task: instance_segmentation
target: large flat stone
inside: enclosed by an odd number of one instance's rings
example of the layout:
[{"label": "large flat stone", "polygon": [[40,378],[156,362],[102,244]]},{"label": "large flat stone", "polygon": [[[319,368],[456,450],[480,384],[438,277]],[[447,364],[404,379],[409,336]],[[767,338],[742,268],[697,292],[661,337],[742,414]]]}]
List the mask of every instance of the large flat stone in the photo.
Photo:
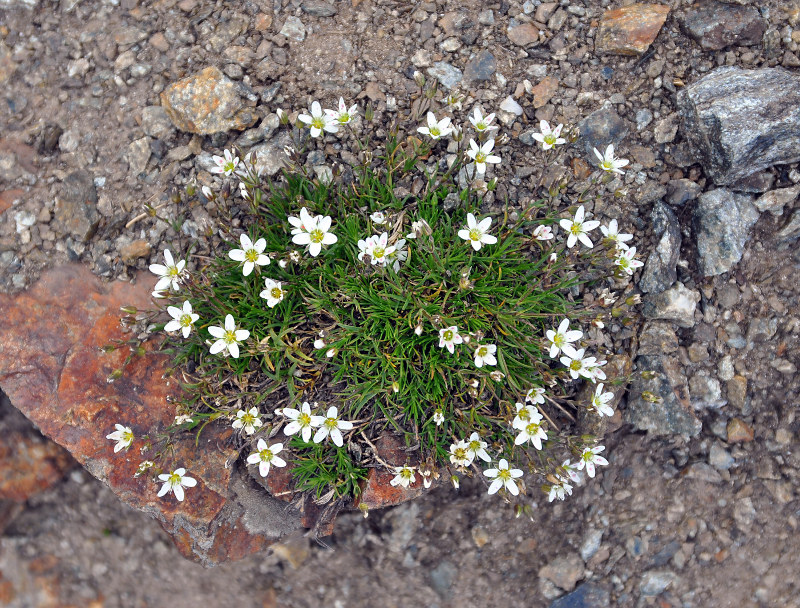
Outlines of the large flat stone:
[{"label": "large flat stone", "polygon": [[648,49],[659,33],[670,11],[669,5],[637,3],[627,6],[606,11],[602,16],[595,42],[595,48],[598,53],[625,55],[638,55],[643,53]]}]

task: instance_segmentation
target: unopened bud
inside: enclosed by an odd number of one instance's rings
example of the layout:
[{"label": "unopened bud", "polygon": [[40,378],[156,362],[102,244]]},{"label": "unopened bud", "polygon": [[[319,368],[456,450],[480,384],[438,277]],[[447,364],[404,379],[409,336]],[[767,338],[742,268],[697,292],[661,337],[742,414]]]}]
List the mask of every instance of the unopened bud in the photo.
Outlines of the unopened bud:
[{"label": "unopened bud", "polygon": [[417,85],[421,88],[423,88],[425,84],[426,80],[424,75],[420,72],[419,71],[415,71],[413,75],[414,80]]},{"label": "unopened bud", "polygon": [[420,324],[415,327],[414,332],[417,336],[420,336],[422,333],[423,332],[423,328],[421,324]]},{"label": "unopened bud", "polygon": [[117,379],[121,378],[123,374],[123,370],[119,368],[112,371],[107,378],[107,383],[112,383]]},{"label": "unopened bud", "polygon": [[371,103],[368,103],[365,109],[365,115],[364,113],[365,118],[368,122],[373,120],[374,116],[374,108],[373,108]]},{"label": "unopened bud", "polygon": [[649,391],[644,391],[642,394],[642,398],[646,401],[651,403],[658,404],[662,403],[663,399],[659,396]]},{"label": "unopened bud", "polygon": [[193,196],[195,195],[197,190],[196,185],[195,183],[191,183],[186,186],[185,190],[187,195],[189,196]]},{"label": "unopened bud", "polygon": [[400,391],[400,386],[398,382],[396,381],[394,381],[391,386],[394,393],[399,393]]},{"label": "unopened bud", "polygon": [[641,296],[640,294],[636,294],[626,298],[625,302],[627,306],[631,307],[635,305],[637,305],[641,303]]},{"label": "unopened bud", "polygon": [[656,374],[656,372],[652,370],[643,370],[640,375],[643,379],[647,380],[651,380],[655,378]]},{"label": "unopened bud", "polygon": [[134,315],[138,313],[138,309],[135,306],[127,305],[125,306],[120,307],[120,310],[126,314],[130,315]]}]

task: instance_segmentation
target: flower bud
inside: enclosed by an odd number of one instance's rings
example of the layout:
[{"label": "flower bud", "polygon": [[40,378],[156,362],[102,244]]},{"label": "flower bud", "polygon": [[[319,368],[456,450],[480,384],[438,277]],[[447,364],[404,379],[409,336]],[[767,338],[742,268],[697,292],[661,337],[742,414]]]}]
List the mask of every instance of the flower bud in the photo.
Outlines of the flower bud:
[{"label": "flower bud", "polygon": [[425,84],[426,80],[424,75],[420,72],[419,71],[415,71],[413,75],[414,80],[417,85],[421,88],[423,88]]}]

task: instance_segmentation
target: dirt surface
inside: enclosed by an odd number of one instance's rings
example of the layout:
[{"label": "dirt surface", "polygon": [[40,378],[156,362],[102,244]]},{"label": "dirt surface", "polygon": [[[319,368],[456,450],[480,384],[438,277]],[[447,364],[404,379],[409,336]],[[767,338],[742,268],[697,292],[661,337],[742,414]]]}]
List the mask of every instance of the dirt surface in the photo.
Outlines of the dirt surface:
[{"label": "dirt surface", "polygon": [[[170,189],[194,182],[220,187],[208,170],[207,157],[240,140],[239,131],[197,137],[158,121],[154,108],[167,85],[213,64],[254,92],[253,108],[265,118],[279,107],[298,111],[317,98],[331,108],[339,96],[375,105],[378,132],[412,104],[414,70],[464,71],[481,50],[491,52],[495,64],[487,79],[458,86],[470,96],[463,118],[476,102],[493,112],[509,95],[522,105],[523,114],[501,127],[512,139],[501,148],[500,195],[516,203],[535,196],[542,155],[524,137],[541,119],[576,124],[609,102],[626,132],[616,150],[631,161],[625,176],[611,186],[628,189],[628,197],[594,204],[597,217],[618,217],[646,254],[656,245],[650,213],[671,180],[689,179],[703,191],[712,188],[676,128],[676,92],[718,66],[783,67],[797,73],[800,7],[796,1],[749,2],[740,44],[687,35],[692,2],[676,0],[650,51],[640,58],[595,53],[594,41],[602,11],[629,3],[562,0],[559,4],[508,2],[271,1],[214,4],[202,0],[0,1],[0,289],[23,290],[45,266],[78,259],[104,278],[128,280],[134,268],[145,269],[166,244],[187,243],[215,221],[203,203],[169,200]],[[121,504],[110,491],[81,469],[27,500],[22,509],[0,501],[6,526],[0,538],[0,604],[16,608],[56,606],[96,607],[219,606],[339,607],[563,606],[798,607],[798,421],[800,329],[797,241],[776,237],[798,205],[795,196],[781,216],[763,212],[748,237],[742,259],[731,271],[709,279],[699,275],[692,225],[693,200],[673,207],[683,236],[676,277],[700,299],[696,310],[684,324],[662,323],[703,431],[691,439],[667,433],[655,437],[620,424],[604,441],[610,464],[565,502],[551,504],[534,489],[528,498],[534,516],[518,518],[478,482],[466,480],[458,492],[444,487],[415,502],[380,512],[342,515],[326,547],[298,536],[272,551],[208,571],[181,558],[157,523]],[[753,193],[800,183],[796,164],[771,168]],[[607,329],[609,351],[634,356],[635,330],[613,323]],[[179,230],[153,217],[131,223],[147,200],[163,205],[161,215],[184,220]],[[340,141],[333,137],[319,147],[328,166],[342,161]],[[91,203],[74,216],[59,211],[74,200]],[[527,23],[523,33],[539,38],[521,46],[518,27]],[[723,17],[740,4],[713,4]],[[4,402],[0,416],[14,416]]]}]

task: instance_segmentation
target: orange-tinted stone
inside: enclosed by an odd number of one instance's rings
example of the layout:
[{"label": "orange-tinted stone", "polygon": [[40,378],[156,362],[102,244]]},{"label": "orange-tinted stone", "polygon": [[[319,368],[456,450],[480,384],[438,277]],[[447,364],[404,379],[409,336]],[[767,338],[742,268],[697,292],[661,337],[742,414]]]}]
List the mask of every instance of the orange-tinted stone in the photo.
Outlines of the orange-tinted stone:
[{"label": "orange-tinted stone", "polygon": [[13,189],[0,192],[0,214],[5,211],[13,205],[15,201],[19,200],[25,193],[25,191],[20,189]]},{"label": "orange-tinted stone", "polygon": [[532,88],[533,102],[534,108],[540,108],[547,104],[557,91],[559,82],[558,79],[552,76],[547,76],[535,86]]},{"label": "orange-tinted stone", "polygon": [[665,21],[670,10],[669,6],[658,4],[647,4],[639,3],[605,12],[601,19],[595,43],[596,52],[601,53],[627,55],[638,55],[644,53],[656,38]]},{"label": "orange-tinted stone", "polygon": [[[390,482],[396,474],[383,468],[374,468],[369,471],[368,476],[363,485],[362,492],[355,506],[363,505],[369,509],[374,509],[399,504],[419,496],[425,491],[421,476],[417,471],[415,483],[408,488],[404,488],[400,486],[392,486]],[[401,439],[397,436],[386,434],[376,444],[381,459],[392,466],[417,465],[415,461],[409,459]]]},{"label": "orange-tinted stone", "polygon": [[60,480],[63,476],[76,463],[64,449],[40,435],[12,431],[4,434],[0,440],[0,498],[20,502],[26,501],[30,496],[48,488]]},{"label": "orange-tinted stone", "polygon": [[727,440],[731,443],[741,442],[741,443],[754,441],[754,429],[738,418],[732,418],[727,425]]}]

